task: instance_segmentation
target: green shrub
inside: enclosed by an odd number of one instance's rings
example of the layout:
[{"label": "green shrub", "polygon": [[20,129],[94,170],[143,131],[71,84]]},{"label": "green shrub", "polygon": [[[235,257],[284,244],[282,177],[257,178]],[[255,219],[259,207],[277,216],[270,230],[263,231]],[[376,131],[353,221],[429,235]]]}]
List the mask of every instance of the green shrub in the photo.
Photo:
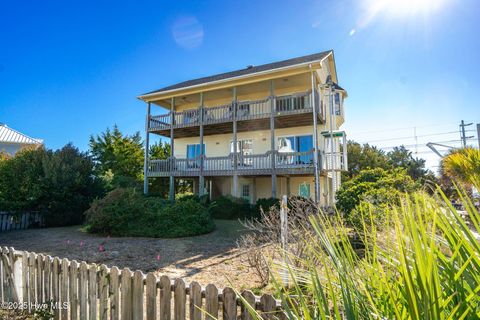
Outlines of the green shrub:
[{"label": "green shrub", "polygon": [[167,201],[153,197],[146,197],[134,188],[120,188],[112,191],[104,198],[95,201],[86,213],[87,219],[87,231],[95,233],[117,236],[130,236],[159,237],[166,238],[198,235],[210,232],[214,229],[214,225],[206,207],[192,199],[184,200],[169,205]]},{"label": "green shrub", "polygon": [[336,196],[337,200],[336,207],[348,217],[350,214],[361,201],[369,201],[374,204],[393,204],[398,198],[398,192],[411,192],[419,188],[411,177],[407,175],[405,170],[400,169],[390,170],[385,170],[379,168],[362,171],[352,179],[342,184],[341,188],[337,192]]},{"label": "green shrub", "polygon": [[181,193],[176,195],[175,198],[177,202],[182,202],[190,200],[192,200],[201,204],[207,207],[210,204],[209,195],[207,194],[201,196],[188,192],[184,193]]},{"label": "green shrub", "polygon": [[[383,229],[386,222],[386,214],[392,205],[398,203],[401,195],[398,191],[396,193],[387,195],[389,199],[382,202],[381,198],[386,195],[385,189],[378,189],[369,196],[366,197],[366,200],[361,201],[350,213],[346,218],[346,221],[352,226],[353,226],[358,233],[362,234],[364,229],[374,226],[378,229]],[[364,214],[368,212],[368,215]]]},{"label": "green shrub", "polygon": [[271,207],[275,206],[277,208],[281,207],[280,206],[280,201],[279,199],[270,197],[271,198],[261,198],[257,200],[253,210],[253,217],[258,218],[261,216],[261,211],[265,212],[269,211]]},{"label": "green shrub", "polygon": [[230,196],[221,196],[212,202],[209,208],[211,215],[214,219],[236,219],[251,218],[251,206],[247,200],[242,198],[237,198]]},{"label": "green shrub", "polygon": [[207,208],[194,200],[187,200],[167,205],[160,210],[158,219],[156,220],[155,231],[156,236],[161,237],[180,237],[204,234],[212,231],[215,226]]}]

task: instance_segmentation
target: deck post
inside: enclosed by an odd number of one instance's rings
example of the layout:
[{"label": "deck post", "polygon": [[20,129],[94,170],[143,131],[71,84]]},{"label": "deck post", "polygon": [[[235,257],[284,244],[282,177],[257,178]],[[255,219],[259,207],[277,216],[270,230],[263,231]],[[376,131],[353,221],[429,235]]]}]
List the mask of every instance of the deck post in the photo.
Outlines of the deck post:
[{"label": "deck post", "polygon": [[314,198],[316,203],[319,203],[320,199],[320,181],[319,174],[318,143],[318,123],[317,125],[318,118],[316,101],[315,96],[315,88],[316,88],[315,84],[316,80],[315,75],[313,70],[311,73],[311,103],[313,110],[313,141],[314,153],[313,157],[314,167],[314,174],[315,178],[314,185]]},{"label": "deck post", "polygon": [[233,148],[233,170],[234,168],[233,177],[233,195],[234,197],[238,197],[238,165],[237,142],[237,87],[234,87],[233,90],[232,108],[233,118],[233,142],[232,140]]},{"label": "deck post", "polygon": [[288,175],[286,178],[286,192],[288,197],[292,196],[291,195],[291,189],[290,178]]},{"label": "deck post", "polygon": [[169,199],[172,204],[175,200],[175,180],[173,175],[174,165],[175,165],[174,160],[174,129],[175,113],[174,115],[175,109],[175,99],[173,96],[171,99],[171,115],[170,136],[171,152],[170,156],[170,160],[171,160],[169,168],[170,172],[169,183]]},{"label": "deck post", "polygon": [[274,84],[273,80],[270,80],[270,98],[271,104],[270,121],[271,143],[271,158],[272,192],[272,198],[276,198],[277,180],[275,165],[276,163],[275,140],[275,104],[276,104],[274,92]]},{"label": "deck post", "polygon": [[330,128],[330,149],[331,157],[330,161],[331,179],[331,184],[329,196],[330,196],[329,203],[330,206],[333,206],[335,202],[336,183],[335,160],[335,148],[334,143],[335,141],[333,136],[335,111],[334,106],[335,91],[334,90],[333,84],[329,83],[329,101],[330,109],[329,114],[330,112],[329,118]]},{"label": "deck post", "polygon": [[145,142],[144,161],[144,194],[147,195],[148,193],[148,174],[149,154],[149,129],[150,119],[151,103],[149,102],[148,101],[147,105],[146,126],[145,124],[146,136]]},{"label": "deck post", "polygon": [[203,146],[204,142],[204,129],[203,125],[204,119],[204,96],[203,92],[200,92],[200,101],[199,114],[200,112],[199,118],[200,124],[199,129],[200,127],[200,161],[199,182],[199,195],[201,196],[205,194],[205,181],[203,173],[204,163],[204,150]]}]

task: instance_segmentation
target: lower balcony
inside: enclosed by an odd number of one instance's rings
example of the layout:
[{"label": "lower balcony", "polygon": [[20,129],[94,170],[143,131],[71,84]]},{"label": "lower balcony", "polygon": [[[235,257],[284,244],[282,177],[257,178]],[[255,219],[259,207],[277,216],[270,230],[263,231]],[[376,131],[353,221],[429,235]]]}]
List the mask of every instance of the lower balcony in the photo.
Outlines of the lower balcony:
[{"label": "lower balcony", "polygon": [[[236,171],[238,175],[271,175],[274,164],[276,173],[282,175],[313,175],[314,171],[313,150],[310,151],[285,153],[276,151],[263,154],[247,155],[232,155],[213,157],[201,156],[194,158],[171,158],[164,160],[149,160],[148,167],[148,177],[163,177],[172,176],[181,177],[205,176],[232,176]],[[319,151],[319,169],[326,170],[342,171],[346,170],[346,163],[345,154],[338,152],[332,155],[331,153],[325,154]]]}]

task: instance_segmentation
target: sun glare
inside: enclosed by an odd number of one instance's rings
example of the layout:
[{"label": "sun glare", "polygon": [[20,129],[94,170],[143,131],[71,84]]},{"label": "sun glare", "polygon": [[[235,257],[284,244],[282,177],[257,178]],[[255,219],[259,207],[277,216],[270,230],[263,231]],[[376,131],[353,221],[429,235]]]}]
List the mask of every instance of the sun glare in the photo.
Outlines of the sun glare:
[{"label": "sun glare", "polygon": [[443,5],[446,0],[372,0],[371,9],[376,12],[384,11],[389,14],[399,16],[407,16],[421,14],[429,14],[433,13],[439,9]]},{"label": "sun glare", "polygon": [[362,11],[355,27],[350,31],[349,35],[352,36],[358,31],[368,26],[372,21],[382,17],[389,19],[395,19],[408,20],[415,19],[419,16],[427,17],[431,17],[438,13],[446,4],[449,0],[362,0]]}]

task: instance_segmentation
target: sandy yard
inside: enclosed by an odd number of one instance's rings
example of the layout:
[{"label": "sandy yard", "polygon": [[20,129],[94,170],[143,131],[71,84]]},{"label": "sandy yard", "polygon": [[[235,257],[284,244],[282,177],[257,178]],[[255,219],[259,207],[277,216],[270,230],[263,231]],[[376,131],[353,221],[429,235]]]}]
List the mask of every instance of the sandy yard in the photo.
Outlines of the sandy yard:
[{"label": "sandy yard", "polygon": [[0,233],[0,246],[14,247],[14,249],[46,254],[79,261],[86,261],[90,263],[100,263],[121,268],[127,267],[133,270],[141,270],[145,272],[155,271],[161,274],[165,274],[173,278],[181,277],[188,282],[195,280],[202,285],[212,283],[222,288],[231,284],[237,289],[252,288],[258,287],[260,283],[256,275],[248,266],[244,258],[237,248],[236,241],[243,231],[241,225],[236,221],[224,221],[216,220],[217,229],[209,234],[195,237],[171,239],[139,238],[125,238],[103,237],[82,232],[80,226],[12,231]]}]

